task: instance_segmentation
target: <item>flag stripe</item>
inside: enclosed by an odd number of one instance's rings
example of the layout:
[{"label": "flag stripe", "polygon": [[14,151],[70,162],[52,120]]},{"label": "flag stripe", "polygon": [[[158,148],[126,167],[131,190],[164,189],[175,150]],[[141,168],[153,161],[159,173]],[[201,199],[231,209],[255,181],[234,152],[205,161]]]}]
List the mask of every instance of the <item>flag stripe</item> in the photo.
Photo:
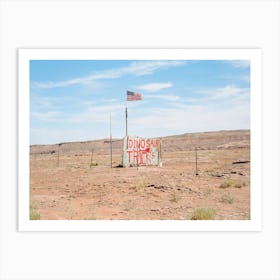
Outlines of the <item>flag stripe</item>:
[{"label": "flag stripe", "polygon": [[128,91],[127,92],[127,96],[126,100],[129,101],[133,101],[142,100],[142,95],[139,93]]}]

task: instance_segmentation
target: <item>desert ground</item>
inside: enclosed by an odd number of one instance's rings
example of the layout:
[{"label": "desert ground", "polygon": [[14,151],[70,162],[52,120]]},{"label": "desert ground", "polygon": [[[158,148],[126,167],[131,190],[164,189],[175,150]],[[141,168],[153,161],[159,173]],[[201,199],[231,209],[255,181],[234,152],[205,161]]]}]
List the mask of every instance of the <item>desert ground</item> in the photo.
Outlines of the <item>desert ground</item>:
[{"label": "desert ground", "polygon": [[[98,219],[107,220],[177,220],[204,219],[227,220],[250,220],[250,130],[244,130],[197,133],[191,133],[161,138],[162,148],[161,154],[162,166],[120,167],[122,156],[122,139],[113,139],[112,146],[113,155],[111,168],[110,145],[108,139],[84,142],[62,143],[55,145],[30,145],[30,219],[53,220],[94,220]],[[197,171],[196,168],[196,153],[197,149]]]}]

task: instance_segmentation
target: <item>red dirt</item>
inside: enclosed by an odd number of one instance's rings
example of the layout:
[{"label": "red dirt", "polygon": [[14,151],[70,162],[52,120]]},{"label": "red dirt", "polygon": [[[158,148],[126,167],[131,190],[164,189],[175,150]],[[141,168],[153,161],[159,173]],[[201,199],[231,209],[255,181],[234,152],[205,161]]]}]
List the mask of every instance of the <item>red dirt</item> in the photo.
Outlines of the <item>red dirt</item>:
[{"label": "red dirt", "polygon": [[[38,145],[30,147],[30,200],[33,208],[39,213],[42,220],[70,219],[132,219],[140,220],[163,219],[174,220],[191,219],[195,208],[213,208],[216,214],[214,220],[250,220],[250,162],[235,164],[231,163],[241,161],[250,161],[250,131],[223,131],[216,132],[188,134],[162,138],[162,167],[116,168],[121,160],[121,140],[116,140],[113,144],[113,164],[114,168],[110,168],[109,143],[103,140],[75,143],[64,143],[59,146],[59,158],[57,151],[59,145]],[[196,176],[194,147],[198,147],[198,174]],[[220,187],[227,182],[229,186]]]}]

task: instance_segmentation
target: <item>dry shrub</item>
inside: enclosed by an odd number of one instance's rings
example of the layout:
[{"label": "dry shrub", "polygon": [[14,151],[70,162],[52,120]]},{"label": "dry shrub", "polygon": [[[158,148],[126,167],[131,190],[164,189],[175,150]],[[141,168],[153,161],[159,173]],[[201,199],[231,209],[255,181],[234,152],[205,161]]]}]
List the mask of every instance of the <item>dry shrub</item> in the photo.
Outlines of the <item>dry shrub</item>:
[{"label": "dry shrub", "polygon": [[177,202],[182,199],[182,195],[181,194],[177,192],[172,192],[174,193],[171,193],[170,197],[170,201],[178,203]]},{"label": "dry shrub", "polygon": [[40,220],[41,216],[40,218],[40,214],[37,209],[37,204],[34,202],[32,202],[30,206],[30,210],[29,212],[30,216],[30,220]]},{"label": "dry shrub", "polygon": [[145,188],[147,185],[146,180],[142,178],[138,180],[137,180],[130,189],[132,189],[136,191],[137,192],[143,192]]},{"label": "dry shrub", "polygon": [[236,183],[235,181],[234,187],[237,188],[241,188],[246,186],[248,184],[244,181],[237,181]]},{"label": "dry shrub", "polygon": [[207,187],[206,192],[207,195],[211,195],[214,191],[214,189],[210,187]]},{"label": "dry shrub", "polygon": [[223,194],[220,200],[221,202],[231,204],[233,203],[234,199],[230,193],[228,192],[227,192]]},{"label": "dry shrub", "polygon": [[228,188],[233,186],[234,182],[232,180],[229,179],[225,180],[222,184],[221,182],[220,188]]},{"label": "dry shrub", "polygon": [[194,210],[191,216],[191,220],[214,220],[215,218],[216,213],[215,209],[211,208],[198,208]]}]

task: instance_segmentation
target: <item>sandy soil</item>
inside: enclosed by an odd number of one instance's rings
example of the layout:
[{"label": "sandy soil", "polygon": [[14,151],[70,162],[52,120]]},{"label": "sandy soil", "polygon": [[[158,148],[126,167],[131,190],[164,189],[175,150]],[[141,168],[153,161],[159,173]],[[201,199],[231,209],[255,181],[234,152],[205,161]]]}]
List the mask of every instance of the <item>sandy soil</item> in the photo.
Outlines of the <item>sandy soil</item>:
[{"label": "sandy soil", "polygon": [[[250,131],[223,131],[216,132],[189,134],[162,138],[162,166],[137,167],[123,168],[117,167],[121,160],[121,140],[115,139],[113,143],[113,169],[110,165],[109,145],[107,140],[72,143],[63,143],[59,145],[36,145],[30,147],[30,199],[33,211],[40,214],[40,219],[45,220],[70,219],[131,219],[138,220],[165,219],[174,220],[191,219],[195,210],[199,208],[212,208],[215,212],[214,220],[245,220],[250,218]],[[197,147],[198,165],[198,176],[196,172],[195,147]]]}]

